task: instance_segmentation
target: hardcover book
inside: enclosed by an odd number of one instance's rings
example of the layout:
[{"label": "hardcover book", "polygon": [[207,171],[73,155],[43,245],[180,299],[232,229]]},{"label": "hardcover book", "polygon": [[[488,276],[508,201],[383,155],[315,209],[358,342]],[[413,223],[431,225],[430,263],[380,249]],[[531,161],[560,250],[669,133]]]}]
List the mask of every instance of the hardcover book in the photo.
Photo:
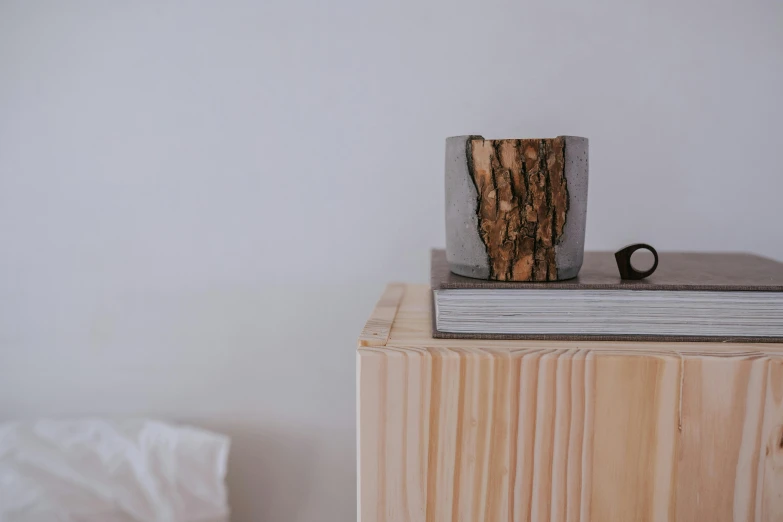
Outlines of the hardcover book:
[{"label": "hardcover book", "polygon": [[783,263],[751,254],[737,253],[693,253],[667,252],[659,253],[659,264],[655,273],[644,280],[626,281],[620,278],[613,254],[609,252],[586,252],[582,269],[575,279],[555,282],[502,282],[469,278],[450,273],[444,250],[433,250],[431,260],[431,283],[433,299],[433,337],[441,338],[580,340],[783,342]]}]

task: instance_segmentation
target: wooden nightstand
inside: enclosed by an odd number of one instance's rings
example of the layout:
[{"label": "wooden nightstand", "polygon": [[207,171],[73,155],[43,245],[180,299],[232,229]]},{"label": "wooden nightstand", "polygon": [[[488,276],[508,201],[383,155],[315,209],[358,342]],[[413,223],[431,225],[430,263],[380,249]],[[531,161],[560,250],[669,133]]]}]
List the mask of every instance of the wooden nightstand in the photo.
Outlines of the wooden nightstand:
[{"label": "wooden nightstand", "polygon": [[432,339],[428,286],[389,285],[360,336],[357,367],[359,474],[359,517],[361,522],[595,521],[600,522],[668,521],[753,521],[776,522],[783,521],[783,344],[484,341]]}]

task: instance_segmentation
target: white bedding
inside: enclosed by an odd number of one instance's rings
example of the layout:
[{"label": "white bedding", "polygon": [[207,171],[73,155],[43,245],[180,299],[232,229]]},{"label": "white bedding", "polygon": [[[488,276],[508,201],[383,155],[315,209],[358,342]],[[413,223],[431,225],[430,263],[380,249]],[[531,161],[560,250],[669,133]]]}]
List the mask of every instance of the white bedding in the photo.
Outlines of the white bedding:
[{"label": "white bedding", "polygon": [[0,424],[0,522],[223,522],[229,519],[225,479],[230,440],[225,436],[193,428],[146,420],[113,421],[89,419],[78,421],[59,421],[45,420]]}]

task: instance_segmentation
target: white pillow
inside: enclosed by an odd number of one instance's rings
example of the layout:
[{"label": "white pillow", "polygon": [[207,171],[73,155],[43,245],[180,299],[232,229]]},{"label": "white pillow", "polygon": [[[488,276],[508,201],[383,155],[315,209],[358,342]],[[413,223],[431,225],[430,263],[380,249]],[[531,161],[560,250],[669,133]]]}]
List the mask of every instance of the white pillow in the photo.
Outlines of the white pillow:
[{"label": "white pillow", "polygon": [[77,421],[61,421],[45,420],[0,424],[0,522],[221,522],[229,519],[225,481],[229,443],[228,437],[189,427],[170,425],[145,419],[116,421],[88,419]]}]

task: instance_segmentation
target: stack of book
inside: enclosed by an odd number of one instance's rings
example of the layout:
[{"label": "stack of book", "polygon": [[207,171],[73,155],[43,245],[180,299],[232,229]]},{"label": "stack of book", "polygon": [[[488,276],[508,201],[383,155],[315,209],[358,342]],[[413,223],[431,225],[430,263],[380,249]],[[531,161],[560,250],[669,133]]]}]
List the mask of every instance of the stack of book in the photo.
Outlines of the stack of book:
[{"label": "stack of book", "polygon": [[544,283],[502,282],[467,278],[450,273],[444,250],[433,250],[431,266],[431,282],[433,301],[433,336],[440,338],[590,340],[783,342],[783,263],[754,255],[734,253],[660,253],[657,271],[646,279],[638,281],[620,280],[613,254],[608,252],[586,252],[583,265],[578,277],[571,280]]}]

